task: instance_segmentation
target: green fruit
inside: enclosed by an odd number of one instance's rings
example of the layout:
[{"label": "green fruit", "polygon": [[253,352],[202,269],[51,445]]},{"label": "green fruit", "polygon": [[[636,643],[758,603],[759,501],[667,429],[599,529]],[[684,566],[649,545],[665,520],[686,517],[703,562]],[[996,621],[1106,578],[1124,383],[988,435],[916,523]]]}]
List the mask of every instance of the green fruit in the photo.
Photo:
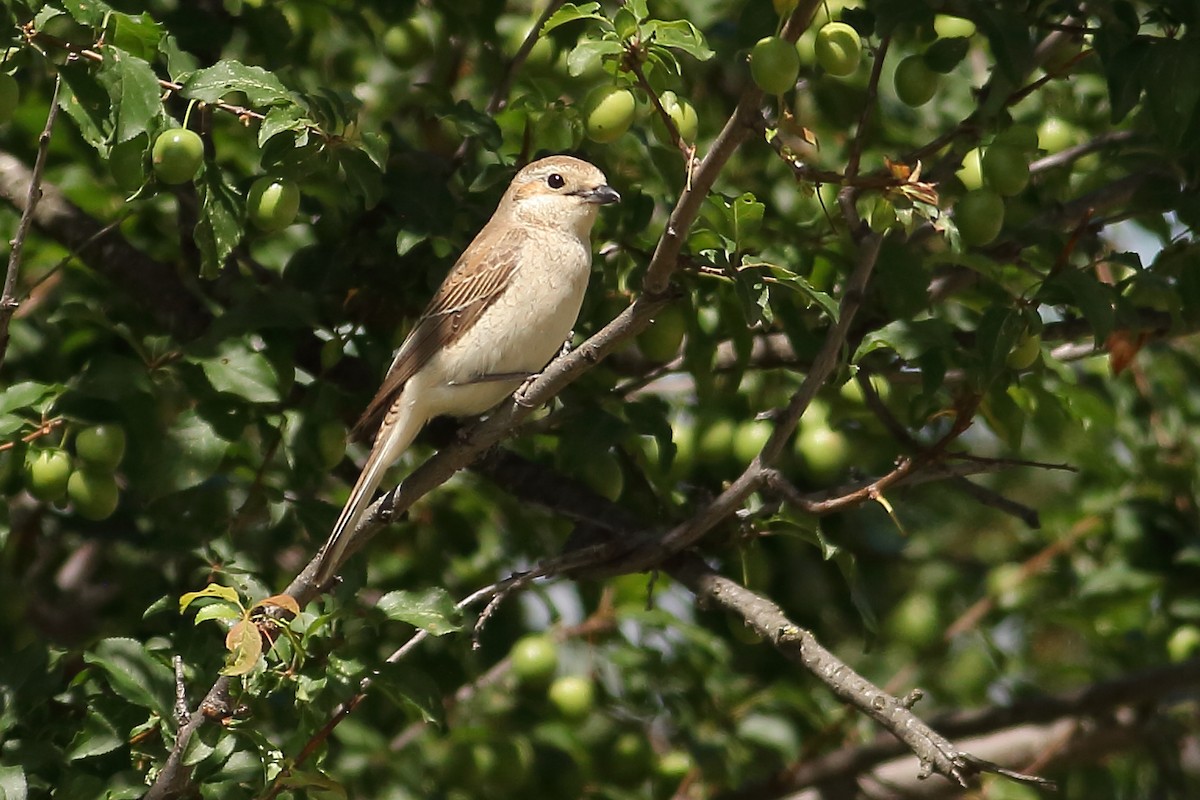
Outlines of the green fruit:
[{"label": "green fruit", "polygon": [[791,13],[798,4],[798,0],[772,0],[775,11],[781,17]]},{"label": "green fruit", "polygon": [[659,760],[656,766],[656,771],[659,777],[671,782],[677,783],[687,777],[695,765],[689,752],[682,750],[672,750],[663,755]]},{"label": "green fruit", "polygon": [[934,19],[934,30],[939,38],[968,38],[974,35],[976,31],[976,25],[971,20],[939,13]]},{"label": "green fruit", "polygon": [[[685,100],[678,98],[674,92],[666,91],[660,98],[660,102],[675,126],[682,140],[686,143],[695,142],[698,131],[698,116],[694,107]],[[667,127],[663,122],[660,115],[655,114],[653,118],[652,127],[656,136],[661,143],[667,146],[673,146]]]},{"label": "green fruit", "polygon": [[899,99],[904,103],[912,107],[918,107],[928,102],[937,91],[940,82],[939,75],[928,67],[921,56],[915,55],[903,59],[897,67],[894,77],[895,90]]},{"label": "green fruit", "polygon": [[818,62],[825,71],[834,76],[841,77],[853,74],[859,66],[861,55],[861,42],[858,32],[850,25],[839,22],[825,24],[818,32],[815,43],[815,55]]},{"label": "green fruit", "polygon": [[928,647],[940,639],[943,627],[940,619],[938,603],[928,591],[908,595],[889,615],[886,625],[887,631],[892,638],[916,648]]},{"label": "green fruit", "polygon": [[103,424],[83,429],[77,435],[75,441],[76,454],[88,467],[98,471],[112,472],[120,463],[126,450],[126,434],[121,426],[114,424]]},{"label": "green fruit", "polygon": [[556,643],[548,637],[540,634],[530,634],[519,640],[513,647],[511,653],[512,670],[520,682],[527,685],[543,685],[549,681],[557,668],[558,658],[558,649]]},{"label": "green fruit", "polygon": [[31,457],[26,463],[26,479],[28,491],[35,497],[46,502],[56,502],[65,496],[72,471],[71,459],[64,450],[42,450],[31,453]]},{"label": "green fruit", "polygon": [[432,44],[428,29],[422,20],[411,18],[391,27],[384,33],[382,40],[383,51],[393,62],[402,67],[411,67],[429,56],[432,51]]},{"label": "green fruit", "polygon": [[634,119],[636,110],[636,101],[632,92],[626,89],[610,85],[596,88],[588,95],[584,105],[585,130],[589,139],[599,143],[612,143],[628,130]]},{"label": "green fruit", "polygon": [[759,454],[774,430],[774,425],[768,420],[750,420],[740,424],[736,430],[733,443],[733,454],[739,465],[749,464],[751,460]]},{"label": "green fruit", "polygon": [[1038,147],[1050,153],[1056,153],[1074,144],[1074,132],[1071,125],[1057,117],[1049,117],[1040,124],[1037,130]]},{"label": "green fruit", "polygon": [[548,691],[548,697],[561,715],[572,720],[579,720],[587,716],[594,704],[594,689],[592,681],[587,677],[575,675],[559,677],[551,685]]},{"label": "green fruit", "polygon": [[1171,663],[1178,663],[1186,660],[1200,649],[1200,629],[1193,625],[1182,625],[1175,630],[1167,641],[1166,649]]},{"label": "green fruit", "polygon": [[[856,378],[852,378],[839,387],[839,396],[850,404],[860,407],[865,406],[865,398],[862,387]],[[872,387],[882,402],[886,402],[890,395],[890,383],[885,377],[878,375],[872,375],[869,379]]]},{"label": "green fruit", "polygon": [[998,236],[1003,226],[1004,218],[1004,204],[999,195],[990,189],[979,189],[967,193],[955,204],[954,219],[959,231],[963,243],[969,246],[982,246],[990,243]]},{"label": "green fruit", "polygon": [[203,142],[197,133],[186,129],[171,129],[159,135],[154,144],[152,151],[152,163],[154,171],[159,180],[170,185],[182,184],[194,179],[203,162],[204,153]]},{"label": "green fruit", "polygon": [[981,163],[984,180],[994,191],[1003,196],[1012,196],[1020,193],[1028,185],[1030,177],[1029,163],[1025,155],[1015,147],[999,144],[993,144],[984,152]]},{"label": "green fruit", "polygon": [[97,521],[105,519],[112,515],[117,507],[119,499],[119,489],[115,479],[110,472],[94,472],[86,468],[73,472],[70,476],[67,487],[67,493],[76,513],[90,520]]},{"label": "green fruit", "polygon": [[796,451],[802,462],[803,469],[812,480],[822,484],[831,483],[842,476],[850,463],[851,450],[849,443],[843,434],[823,425],[803,426],[796,440]]},{"label": "green fruit", "polygon": [[1024,370],[1030,368],[1037,360],[1040,355],[1041,340],[1039,335],[1025,331],[1006,358],[1006,365],[1010,368],[1016,370]]},{"label": "green fruit", "polygon": [[794,87],[799,76],[800,58],[795,45],[780,37],[771,36],[761,39],[751,51],[750,64],[752,77],[756,84],[767,94],[778,95],[786,93]]},{"label": "green fruit", "polygon": [[730,457],[737,429],[733,421],[727,418],[720,418],[705,428],[698,438],[696,446],[698,460],[704,464],[712,466],[723,466]]},{"label": "green fruit", "polygon": [[1044,64],[1044,69],[1047,73],[1058,74],[1068,67],[1072,62],[1082,51],[1084,41],[1080,36],[1062,35],[1047,54]]},{"label": "green fruit", "polygon": [[591,452],[585,456],[582,463],[581,476],[583,480],[593,491],[614,502],[619,498],[623,490],[624,482],[624,474],[619,461],[615,455],[609,450]]},{"label": "green fruit", "polygon": [[7,122],[11,119],[18,104],[20,92],[18,84],[12,75],[0,73],[0,124]]},{"label": "green fruit", "polygon": [[273,233],[284,229],[294,221],[299,208],[300,194],[299,189],[294,182],[282,178],[262,177],[253,182],[247,197],[247,215],[252,224],[264,232]]},{"label": "green fruit", "polygon": [[995,136],[993,146],[1000,145],[1014,148],[1026,155],[1036,152],[1039,146],[1038,133],[1036,129],[1030,126],[1021,124],[1015,124]]},{"label": "green fruit", "polygon": [[983,176],[981,160],[981,152],[979,148],[974,148],[964,156],[962,164],[955,174],[969,192],[983,187]]},{"label": "green fruit", "polygon": [[139,189],[146,181],[145,161],[147,138],[144,134],[127,141],[114,145],[110,151],[109,160],[110,171],[118,187],[125,192],[133,192]]},{"label": "green fruit", "polygon": [[664,363],[672,360],[679,354],[687,328],[687,318],[685,310],[681,304],[676,303],[665,307],[657,312],[650,326],[636,336],[637,347],[646,359],[655,363]]},{"label": "green fruit", "polygon": [[608,760],[610,777],[618,784],[628,786],[639,782],[647,777],[653,766],[653,754],[647,737],[643,733],[632,731],[625,731],[618,736],[611,746]]}]

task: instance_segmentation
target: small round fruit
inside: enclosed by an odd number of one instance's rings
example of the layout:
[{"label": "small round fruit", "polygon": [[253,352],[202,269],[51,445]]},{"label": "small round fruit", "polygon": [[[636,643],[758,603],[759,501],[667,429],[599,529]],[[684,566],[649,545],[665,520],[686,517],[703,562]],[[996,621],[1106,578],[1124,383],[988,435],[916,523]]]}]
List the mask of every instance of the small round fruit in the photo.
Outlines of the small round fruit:
[{"label": "small round fruit", "polygon": [[733,450],[734,456],[740,465],[748,464],[755,457],[759,454],[774,430],[774,426],[769,420],[748,420],[737,427],[733,444]]},{"label": "small round fruit", "polygon": [[984,179],[987,185],[1002,196],[1012,196],[1020,193],[1028,185],[1030,177],[1029,163],[1024,153],[1015,147],[1002,144],[992,144],[983,154],[981,164]]},{"label": "small round fruit", "polygon": [[940,639],[943,627],[939,617],[939,608],[934,596],[926,591],[909,595],[893,609],[886,622],[886,630],[892,638],[916,648],[928,647]]},{"label": "small round fruit", "polygon": [[282,178],[260,177],[252,185],[247,197],[247,214],[249,219],[256,227],[265,232],[272,233],[280,231],[292,224],[298,211],[300,196],[299,187],[293,182]]},{"label": "small round fruit", "polygon": [[588,138],[598,143],[611,143],[627,132],[634,119],[636,110],[636,100],[629,90],[614,86],[603,86],[591,91],[585,102],[585,128]]},{"label": "small round fruit", "polygon": [[799,76],[800,58],[795,45],[780,37],[772,36],[761,39],[751,51],[750,64],[752,77],[756,84],[767,94],[778,95],[786,93],[794,87]]},{"label": "small round fruit", "polygon": [[1014,148],[1027,155],[1034,153],[1038,149],[1039,143],[1037,130],[1029,125],[1015,124],[995,136],[993,146],[1000,145]]},{"label": "small round fruit", "polygon": [[[666,91],[660,98],[660,102],[675,126],[682,140],[686,143],[695,142],[698,131],[698,116],[694,107],[688,102],[680,98],[672,91]],[[656,136],[661,143],[667,146],[673,146],[667,127],[663,122],[660,115],[655,114],[653,118],[652,127]]]},{"label": "small round fruit", "polygon": [[981,188],[983,184],[983,176],[981,160],[981,152],[979,148],[974,148],[965,155],[961,167],[956,171],[956,175],[968,191],[972,191]]},{"label": "small round fruit", "polygon": [[825,71],[834,76],[841,77],[853,74],[859,66],[861,54],[861,42],[858,32],[851,26],[845,23],[834,22],[825,25],[818,31],[815,44],[815,55],[818,62]]},{"label": "small round fruit", "polygon": [[114,424],[101,424],[81,430],[77,435],[75,441],[76,454],[88,467],[98,471],[112,472],[120,463],[126,450],[126,434],[121,426]]},{"label": "small round fruit", "polygon": [[159,180],[170,185],[183,184],[194,179],[203,162],[204,150],[200,136],[191,130],[183,129],[171,129],[159,135],[154,144],[152,151],[152,163],[154,171]]},{"label": "small round fruit", "polygon": [[928,67],[921,56],[915,55],[903,59],[897,67],[894,77],[894,85],[898,98],[909,107],[918,107],[928,102],[936,94],[939,84],[939,75]]},{"label": "small round fruit", "polygon": [[829,483],[841,477],[850,463],[851,449],[845,435],[824,425],[803,426],[796,440],[796,452],[800,456],[804,470],[814,481],[823,484]]},{"label": "small round fruit", "polygon": [[12,117],[19,100],[19,87],[15,79],[12,75],[0,73],[0,124],[8,122]]},{"label": "small round fruit", "polygon": [[939,38],[968,38],[974,35],[976,31],[976,25],[971,20],[939,13],[934,19],[934,30]]},{"label": "small round fruit", "polygon": [[558,649],[556,643],[548,637],[540,634],[530,634],[519,640],[513,647],[511,652],[512,668],[513,672],[521,683],[529,685],[542,685],[548,682],[557,668],[558,658]]},{"label": "small round fruit", "polygon": [[87,469],[74,471],[70,476],[67,487],[68,496],[76,512],[88,520],[99,521],[105,519],[112,515],[117,507],[119,499],[119,489],[115,479],[111,473],[94,472]]},{"label": "small round fruit", "polygon": [[737,430],[736,426],[730,418],[719,418],[706,427],[700,435],[696,445],[697,457],[700,462],[708,466],[719,467],[724,465],[730,459]]},{"label": "small round fruit", "polygon": [[656,771],[659,777],[674,783],[681,781],[691,772],[695,765],[694,761],[689,753],[684,750],[672,750],[663,755],[659,760],[656,766]]},{"label": "small round fruit", "polygon": [[72,472],[71,458],[64,450],[42,450],[31,454],[33,456],[26,462],[26,478],[28,491],[35,497],[45,502],[54,502],[63,498],[67,491],[68,482]]},{"label": "small round fruit", "polygon": [[384,52],[393,62],[402,67],[411,67],[427,57],[433,50],[428,30],[422,21],[413,17],[389,28],[383,35],[382,44]]},{"label": "small round fruit", "polygon": [[969,246],[983,246],[993,241],[999,234],[1004,222],[1004,202],[997,193],[989,189],[979,189],[967,193],[955,204],[954,219],[963,242]]},{"label": "small round fruit", "polygon": [[142,186],[146,179],[145,164],[146,145],[148,140],[145,134],[113,146],[109,156],[109,169],[118,187],[125,192],[134,192]]},{"label": "small round fruit", "polygon": [[651,325],[636,336],[637,347],[646,359],[655,363],[663,363],[673,360],[679,353],[687,328],[687,320],[685,312],[680,304],[671,304],[657,312]]},{"label": "small round fruit", "polygon": [[781,17],[791,13],[798,4],[798,0],[772,0],[775,11]]},{"label": "small round fruit", "polygon": [[586,677],[577,675],[567,675],[554,680],[548,691],[548,697],[561,715],[572,720],[578,720],[587,716],[594,704],[594,689],[592,681]]},{"label": "small round fruit", "polygon": [[1200,652],[1200,629],[1193,625],[1180,625],[1168,639],[1166,647],[1169,658],[1172,663],[1177,663],[1187,660],[1195,653]]},{"label": "small round fruit", "polygon": [[1010,368],[1016,370],[1024,370],[1030,368],[1037,360],[1040,355],[1040,349],[1041,341],[1040,336],[1029,331],[1024,331],[1006,358],[1006,365]]},{"label": "small round fruit", "polygon": [[1060,118],[1056,117],[1049,117],[1040,124],[1037,130],[1037,142],[1039,148],[1050,153],[1056,153],[1074,144],[1074,133],[1071,126]]},{"label": "small round fruit", "polygon": [[628,786],[644,780],[650,772],[653,765],[653,752],[645,735],[634,731],[625,731],[619,735],[613,743],[609,753],[609,775],[618,785]]}]

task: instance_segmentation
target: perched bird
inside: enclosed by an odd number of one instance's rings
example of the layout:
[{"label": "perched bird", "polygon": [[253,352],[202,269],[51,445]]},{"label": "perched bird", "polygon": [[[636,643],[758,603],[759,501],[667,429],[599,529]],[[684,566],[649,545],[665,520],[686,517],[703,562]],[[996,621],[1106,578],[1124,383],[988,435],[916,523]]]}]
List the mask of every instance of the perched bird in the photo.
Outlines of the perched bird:
[{"label": "perched bird", "polygon": [[316,582],[324,584],[340,564],[353,533],[383,477],[429,420],[439,415],[470,416],[489,410],[542,368],[562,348],[578,316],[589,277],[591,262],[590,234],[600,206],[621,199],[598,167],[571,156],[551,156],[528,164],[516,174],[489,221],[462,254],[397,352],[382,385],[351,434],[362,439],[376,431],[372,450],[323,550]]}]

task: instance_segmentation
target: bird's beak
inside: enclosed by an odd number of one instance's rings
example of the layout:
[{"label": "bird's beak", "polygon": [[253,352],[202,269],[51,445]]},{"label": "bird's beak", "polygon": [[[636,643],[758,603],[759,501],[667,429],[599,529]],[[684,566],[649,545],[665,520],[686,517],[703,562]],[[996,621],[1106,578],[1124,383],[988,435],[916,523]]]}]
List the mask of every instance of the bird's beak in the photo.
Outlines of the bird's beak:
[{"label": "bird's beak", "polygon": [[592,189],[580,192],[581,198],[587,202],[601,205],[619,202],[621,198],[618,192],[606,183]]}]

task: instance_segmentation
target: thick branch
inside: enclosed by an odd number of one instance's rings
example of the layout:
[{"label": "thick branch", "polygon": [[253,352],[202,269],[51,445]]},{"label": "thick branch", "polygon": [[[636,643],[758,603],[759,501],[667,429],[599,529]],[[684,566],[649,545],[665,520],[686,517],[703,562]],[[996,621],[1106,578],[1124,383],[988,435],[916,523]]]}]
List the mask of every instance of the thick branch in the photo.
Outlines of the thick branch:
[{"label": "thick branch", "polygon": [[[48,236],[74,251],[83,263],[121,288],[160,325],[178,338],[189,341],[207,329],[210,317],[201,300],[189,290],[173,267],[150,258],[131,244],[117,230],[98,236],[105,226],[73,204],[54,185],[42,184],[43,195],[32,215],[33,224]],[[22,212],[27,208],[27,193],[34,179],[31,170],[9,153],[0,151],[0,197]]]}]

